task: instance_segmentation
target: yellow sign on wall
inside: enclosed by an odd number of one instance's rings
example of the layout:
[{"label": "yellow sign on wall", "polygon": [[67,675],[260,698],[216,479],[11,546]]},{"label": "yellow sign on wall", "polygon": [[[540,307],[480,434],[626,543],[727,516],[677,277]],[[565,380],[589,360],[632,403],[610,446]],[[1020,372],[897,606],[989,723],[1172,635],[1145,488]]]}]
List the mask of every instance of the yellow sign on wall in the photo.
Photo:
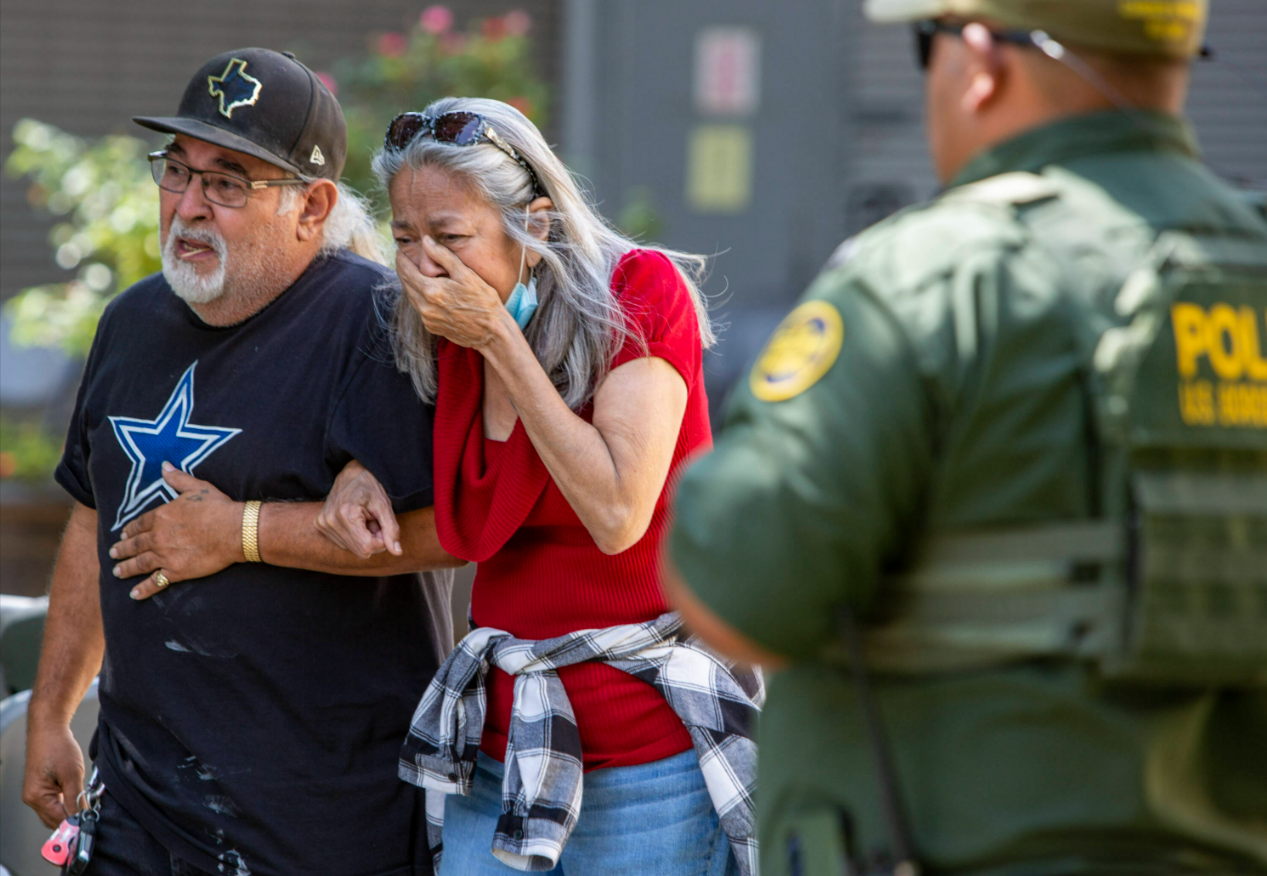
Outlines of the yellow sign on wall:
[{"label": "yellow sign on wall", "polygon": [[746,209],[751,199],[752,171],[752,137],[749,130],[741,125],[705,124],[696,127],[691,134],[688,146],[686,182],[687,203],[697,211],[708,213],[738,213]]}]

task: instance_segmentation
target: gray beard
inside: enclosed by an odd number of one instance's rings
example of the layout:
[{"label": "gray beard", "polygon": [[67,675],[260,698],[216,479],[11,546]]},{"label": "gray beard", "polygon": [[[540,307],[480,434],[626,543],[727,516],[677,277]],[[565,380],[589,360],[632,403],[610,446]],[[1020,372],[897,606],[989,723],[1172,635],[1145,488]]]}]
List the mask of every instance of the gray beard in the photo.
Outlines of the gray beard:
[{"label": "gray beard", "polygon": [[[221,235],[210,227],[195,228],[188,226],[178,217],[173,217],[166,243],[162,250],[162,272],[169,285],[178,297],[192,304],[204,304],[217,300],[225,291],[225,277],[228,259],[228,248]],[[201,273],[195,265],[185,262],[176,253],[175,246],[178,236],[208,245],[216,252],[218,259],[216,268],[208,274]]]},{"label": "gray beard", "polygon": [[[190,226],[174,215],[168,231],[167,241],[162,250],[162,273],[175,294],[189,304],[210,304],[226,296],[239,298],[245,301],[262,300],[266,303],[279,294],[289,285],[282,260],[276,258],[275,247],[265,240],[269,236],[264,228],[247,242],[230,248],[217,230],[208,226]],[[180,237],[210,246],[217,253],[218,263],[214,270],[204,273],[177,256],[174,242]]]}]

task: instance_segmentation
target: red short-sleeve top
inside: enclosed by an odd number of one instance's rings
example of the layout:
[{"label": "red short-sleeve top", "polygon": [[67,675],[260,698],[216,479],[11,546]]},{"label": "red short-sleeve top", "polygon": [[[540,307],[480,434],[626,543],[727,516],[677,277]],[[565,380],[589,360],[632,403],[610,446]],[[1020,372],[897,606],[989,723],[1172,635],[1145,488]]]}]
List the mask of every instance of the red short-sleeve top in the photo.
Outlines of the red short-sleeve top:
[{"label": "red short-sleeve top", "polygon": [[[551,478],[519,421],[505,443],[484,439],[482,419],[483,368],[480,353],[443,341],[438,345],[439,373],[435,438],[436,519],[440,542],[453,555],[479,563],[472,596],[474,622],[530,639],[550,638],[578,630],[651,620],[668,610],[660,585],[658,558],[668,524],[671,489],[689,456],[711,448],[699,323],[692,298],[675,266],[661,253],[635,249],[620,259],[611,282],[633,336],[613,359],[613,369],[642,356],[662,358],[675,368],[687,385],[688,399],[669,474],[646,533],[634,546],[615,556],[603,555]],[[562,668],[560,674],[577,718],[586,770],[651,762],[688,750],[692,743],[684,727],[658,692],[641,680],[600,663]],[[488,709],[481,750],[503,761],[513,695],[513,678],[494,668],[488,675]],[[593,413],[588,406],[578,413],[588,421]]]}]

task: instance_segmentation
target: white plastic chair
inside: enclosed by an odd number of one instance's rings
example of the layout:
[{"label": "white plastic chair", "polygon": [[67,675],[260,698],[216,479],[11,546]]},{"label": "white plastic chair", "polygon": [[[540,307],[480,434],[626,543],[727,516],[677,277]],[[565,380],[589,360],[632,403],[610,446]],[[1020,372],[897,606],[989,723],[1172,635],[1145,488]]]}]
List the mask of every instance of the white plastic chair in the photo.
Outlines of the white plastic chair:
[{"label": "white plastic chair", "polygon": [[44,623],[48,608],[49,596],[27,597],[0,593],[0,700],[18,691],[30,688],[38,661]]},{"label": "white plastic chair", "polygon": [[[26,717],[30,691],[24,691],[0,700],[0,825],[0,873],[5,867],[12,876],[51,876],[56,870],[41,857],[40,848],[51,832],[21,800],[25,763]],[[87,756],[88,747],[97,725],[98,713],[97,682],[95,678],[71,722],[72,732]]]}]

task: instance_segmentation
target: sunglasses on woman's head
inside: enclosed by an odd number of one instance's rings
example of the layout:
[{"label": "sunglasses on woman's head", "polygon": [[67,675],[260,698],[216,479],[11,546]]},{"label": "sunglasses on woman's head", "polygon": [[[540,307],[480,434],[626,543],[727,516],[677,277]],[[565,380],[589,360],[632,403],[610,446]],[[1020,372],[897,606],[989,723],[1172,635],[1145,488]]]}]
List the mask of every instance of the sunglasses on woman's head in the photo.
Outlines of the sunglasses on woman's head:
[{"label": "sunglasses on woman's head", "polygon": [[546,193],[535,172],[526,160],[498,134],[481,114],[463,111],[455,111],[433,116],[417,112],[405,112],[394,118],[389,125],[384,140],[384,149],[403,150],[418,136],[429,136],[437,142],[459,146],[468,146],[487,141],[501,150],[523,167],[531,179],[534,198]]}]

